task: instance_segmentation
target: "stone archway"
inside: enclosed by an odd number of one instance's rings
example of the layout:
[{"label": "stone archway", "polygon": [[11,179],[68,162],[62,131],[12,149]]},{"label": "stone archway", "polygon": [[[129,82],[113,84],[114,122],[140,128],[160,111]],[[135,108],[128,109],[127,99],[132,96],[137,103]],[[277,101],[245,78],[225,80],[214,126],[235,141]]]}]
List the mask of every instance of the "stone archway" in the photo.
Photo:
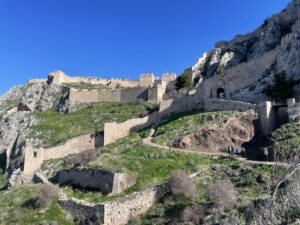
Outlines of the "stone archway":
[{"label": "stone archway", "polygon": [[217,98],[225,98],[226,97],[224,88],[221,88],[221,87],[217,89]]}]

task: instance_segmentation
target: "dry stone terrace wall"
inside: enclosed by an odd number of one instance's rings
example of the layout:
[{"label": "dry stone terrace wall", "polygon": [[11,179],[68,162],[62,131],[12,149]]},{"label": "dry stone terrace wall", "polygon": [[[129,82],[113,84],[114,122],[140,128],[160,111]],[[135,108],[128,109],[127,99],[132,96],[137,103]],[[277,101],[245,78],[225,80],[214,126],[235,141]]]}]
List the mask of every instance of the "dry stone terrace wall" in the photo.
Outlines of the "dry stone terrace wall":
[{"label": "dry stone terrace wall", "polygon": [[59,202],[63,209],[70,213],[73,217],[82,219],[84,221],[87,219],[92,219],[97,212],[100,217],[101,224],[106,225],[122,225],[127,223],[130,218],[137,216],[145,212],[149,209],[154,205],[156,201],[163,197],[169,190],[164,186],[156,186],[134,194],[125,199],[117,200],[101,204],[92,204],[81,201],[74,200],[60,199]]},{"label": "dry stone terrace wall", "polygon": [[35,148],[28,143],[25,147],[25,151],[24,168],[23,172],[24,176],[33,176],[34,172],[40,168],[44,160],[46,160],[62,158],[68,156],[72,154],[76,154],[84,151],[94,149],[98,146],[103,146],[103,135],[101,134],[95,135],[91,134],[87,134],[89,135],[84,135],[68,140],[65,144],[61,145],[51,148],[46,149],[42,148]]},{"label": "dry stone terrace wall", "polygon": [[64,170],[59,172],[56,177],[57,183],[60,185],[69,185],[85,189],[97,190],[106,195],[109,194],[119,194],[133,185],[134,185],[133,179],[130,178],[128,174],[122,173],[116,173],[108,171],[89,168],[87,169],[72,168],[74,169]]}]

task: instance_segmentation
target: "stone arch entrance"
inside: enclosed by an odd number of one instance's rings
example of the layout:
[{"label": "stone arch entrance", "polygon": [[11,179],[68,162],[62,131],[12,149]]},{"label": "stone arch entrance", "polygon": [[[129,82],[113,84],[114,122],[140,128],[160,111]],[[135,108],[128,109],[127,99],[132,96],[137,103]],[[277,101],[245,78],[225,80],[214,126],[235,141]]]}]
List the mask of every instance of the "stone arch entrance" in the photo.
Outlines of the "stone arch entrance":
[{"label": "stone arch entrance", "polygon": [[225,98],[226,97],[224,88],[219,87],[217,90],[217,98]]}]

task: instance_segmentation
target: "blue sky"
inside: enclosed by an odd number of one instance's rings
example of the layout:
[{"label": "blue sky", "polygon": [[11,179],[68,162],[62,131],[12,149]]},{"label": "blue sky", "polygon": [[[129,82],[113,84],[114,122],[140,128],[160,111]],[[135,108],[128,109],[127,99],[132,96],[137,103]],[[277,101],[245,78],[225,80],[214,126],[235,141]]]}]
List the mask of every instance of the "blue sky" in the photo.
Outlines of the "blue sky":
[{"label": "blue sky", "polygon": [[262,23],[264,19],[281,10],[288,4],[289,0],[198,0],[25,0],[0,0],[0,95],[14,84],[21,84],[32,78],[45,78],[49,72],[60,69],[71,75],[90,75],[104,77],[114,77],[138,79],[140,73],[152,72],[158,75],[164,72],[172,72],[181,73],[183,69],[192,65],[206,51],[212,48],[216,41],[232,39],[235,34],[243,34],[253,30]]}]

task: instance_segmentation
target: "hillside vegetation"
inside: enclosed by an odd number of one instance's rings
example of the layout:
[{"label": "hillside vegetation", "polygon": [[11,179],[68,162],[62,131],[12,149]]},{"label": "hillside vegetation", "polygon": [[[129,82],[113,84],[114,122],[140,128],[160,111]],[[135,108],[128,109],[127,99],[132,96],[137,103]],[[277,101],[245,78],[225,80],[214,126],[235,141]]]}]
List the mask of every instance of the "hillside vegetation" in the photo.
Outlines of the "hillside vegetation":
[{"label": "hillside vegetation", "polygon": [[53,110],[49,110],[45,112],[34,112],[33,115],[38,119],[38,123],[30,127],[31,131],[30,136],[41,141],[45,147],[50,147],[66,141],[77,136],[102,130],[104,123],[111,122],[122,122],[132,118],[144,116],[156,109],[156,105],[142,101],[139,101],[134,103],[104,103],[92,104],[87,107],[68,114],[62,114]]},{"label": "hillside vegetation", "polygon": [[40,187],[40,185],[24,185],[20,186],[17,186],[7,191],[0,191],[0,225],[30,225],[47,224],[51,224],[68,225],[75,225],[71,218],[68,219],[65,214],[59,206],[57,197],[54,198],[47,209],[42,211],[37,210],[34,206],[36,193]]}]

